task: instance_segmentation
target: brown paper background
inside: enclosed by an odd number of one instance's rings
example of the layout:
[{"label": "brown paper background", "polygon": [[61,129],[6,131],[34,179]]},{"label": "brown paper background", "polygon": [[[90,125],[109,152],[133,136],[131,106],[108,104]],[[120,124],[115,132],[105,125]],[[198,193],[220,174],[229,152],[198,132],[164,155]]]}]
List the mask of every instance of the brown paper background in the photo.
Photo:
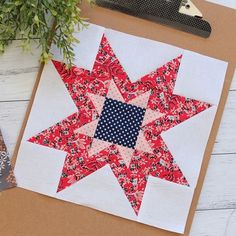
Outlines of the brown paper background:
[{"label": "brown paper background", "polygon": [[[3,192],[0,196],[0,234],[4,236],[65,236],[69,235],[82,236],[170,236],[177,236],[178,234],[162,230],[132,221],[117,217],[78,205],[58,200],[29,191],[17,188]],[[205,154],[197,187],[195,192],[184,235],[187,236],[190,230],[192,221],[212,150],[232,79],[236,61],[236,11],[232,9],[209,3],[203,0],[197,0],[196,4],[203,14],[205,19],[211,23],[213,31],[209,39],[205,39],[164,26],[113,11],[96,7],[90,9],[87,5],[83,6],[83,15],[89,18],[91,22],[110,28],[136,35],[167,43],[219,59],[229,62],[229,65],[220,104],[208,143]],[[38,84],[43,66],[41,66],[25,118],[14,156],[15,159],[31,107],[32,103]]]}]

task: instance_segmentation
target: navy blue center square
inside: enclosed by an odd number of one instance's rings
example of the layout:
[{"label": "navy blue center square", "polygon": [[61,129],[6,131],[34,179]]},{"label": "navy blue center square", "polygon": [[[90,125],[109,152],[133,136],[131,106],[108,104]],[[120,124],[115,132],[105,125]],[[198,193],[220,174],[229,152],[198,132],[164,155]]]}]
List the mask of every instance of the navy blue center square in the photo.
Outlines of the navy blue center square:
[{"label": "navy blue center square", "polygon": [[136,143],[139,132],[145,113],[145,109],[129,104],[123,103],[114,99],[106,98],[94,137],[95,138],[124,146],[130,148],[134,148]]}]

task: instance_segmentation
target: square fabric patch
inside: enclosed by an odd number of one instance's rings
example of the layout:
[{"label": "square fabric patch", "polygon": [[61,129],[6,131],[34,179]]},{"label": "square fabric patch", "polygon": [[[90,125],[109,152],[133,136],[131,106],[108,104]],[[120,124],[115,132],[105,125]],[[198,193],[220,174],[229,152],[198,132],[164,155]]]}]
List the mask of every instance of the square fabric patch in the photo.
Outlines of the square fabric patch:
[{"label": "square fabric patch", "polygon": [[60,199],[91,207],[106,212],[142,223],[179,233],[183,233],[205,150],[221,94],[227,63],[176,47],[115,31],[90,24],[89,28],[76,35],[82,44],[76,45],[76,63],[71,69],[67,70],[58,51],[54,51],[55,57],[44,68],[26,129],[20,147],[15,170],[19,185],[21,187]]},{"label": "square fabric patch", "polygon": [[100,120],[99,120],[97,128],[94,137],[95,138],[110,142],[112,143],[121,145],[125,147],[134,148],[137,140],[138,135],[144,116],[145,110],[139,107],[133,105],[120,102],[121,101],[114,100],[110,98],[106,98]]},{"label": "square fabric patch", "polygon": [[6,145],[5,145],[1,131],[0,129],[0,191],[2,191],[6,189],[11,188],[16,186],[16,183],[12,168],[11,167],[10,162],[9,155],[7,151]]}]

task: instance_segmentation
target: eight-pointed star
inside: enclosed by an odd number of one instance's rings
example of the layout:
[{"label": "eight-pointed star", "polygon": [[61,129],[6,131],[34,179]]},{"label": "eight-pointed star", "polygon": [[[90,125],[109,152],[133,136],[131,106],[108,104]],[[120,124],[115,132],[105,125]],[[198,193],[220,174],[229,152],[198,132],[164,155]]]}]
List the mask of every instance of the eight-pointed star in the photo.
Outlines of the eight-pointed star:
[{"label": "eight-pointed star", "polygon": [[53,62],[76,106],[78,111],[51,127],[30,138],[30,142],[65,151],[67,154],[58,187],[58,191],[62,190],[108,164],[113,172],[135,212],[137,215],[140,208],[148,177],[150,175],[180,184],[188,185],[187,180],[174,160],[168,148],[161,137],[161,133],[175,126],[210,107],[210,104],[181,96],[173,94],[178,71],[182,56],[176,58],[133,83],[132,84],[104,35],[101,42],[92,71],[74,67],[70,70],[66,70],[65,66],[61,63],[56,61]]}]

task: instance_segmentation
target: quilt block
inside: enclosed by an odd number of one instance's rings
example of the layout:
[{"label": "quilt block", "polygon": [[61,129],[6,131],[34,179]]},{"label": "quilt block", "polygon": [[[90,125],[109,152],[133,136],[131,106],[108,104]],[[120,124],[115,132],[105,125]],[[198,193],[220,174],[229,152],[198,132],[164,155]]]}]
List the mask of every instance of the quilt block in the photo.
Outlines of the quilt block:
[{"label": "quilt block", "polygon": [[[56,47],[52,47],[55,57],[44,69],[19,153],[16,168],[16,176],[21,187],[61,199],[88,206],[100,210],[157,227],[181,233],[184,229],[194,190],[198,177],[205,148],[217,108],[227,66],[224,62],[168,45],[107,29],[91,24],[89,28],[78,34],[81,44],[74,46],[78,53],[74,66],[67,70]],[[40,172],[42,177],[41,183],[36,177]]]}]

